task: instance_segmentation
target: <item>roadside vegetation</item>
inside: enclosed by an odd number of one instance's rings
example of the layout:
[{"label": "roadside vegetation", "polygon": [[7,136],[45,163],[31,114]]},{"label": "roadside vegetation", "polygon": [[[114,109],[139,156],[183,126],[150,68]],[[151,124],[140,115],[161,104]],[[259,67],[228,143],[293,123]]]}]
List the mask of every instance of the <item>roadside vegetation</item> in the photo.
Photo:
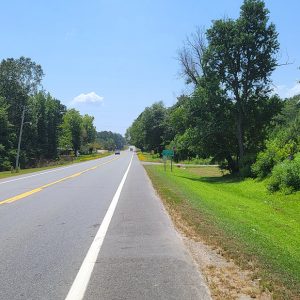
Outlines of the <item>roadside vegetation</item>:
[{"label": "roadside vegetation", "polygon": [[70,165],[70,164],[83,162],[91,160],[97,159],[111,155],[111,152],[107,152],[105,153],[96,153],[74,157],[70,160],[66,160],[60,159],[56,161],[52,161],[52,162],[47,164],[47,166],[41,167],[30,168],[24,169],[20,169],[19,172],[9,171],[4,171],[0,172],[0,179],[11,177],[19,175],[22,175],[30,173],[38,172],[58,167]]},{"label": "roadside vegetation", "polygon": [[163,161],[163,160],[160,155],[161,154],[153,154],[151,153],[138,151],[137,154],[140,161],[147,162],[157,162],[162,163]]},{"label": "roadside vegetation", "polygon": [[300,161],[299,157],[300,145],[300,95],[286,100],[273,93],[271,77],[272,73],[280,63],[278,59],[279,49],[278,34],[274,23],[270,22],[270,15],[263,0],[245,0],[241,8],[239,17],[235,19],[227,18],[213,21],[211,27],[206,30],[199,29],[188,38],[178,55],[183,76],[192,91],[190,95],[181,95],[173,106],[166,108],[162,102],[156,102],[151,107],[146,107],[127,130],[126,137],[129,143],[146,152],[160,156],[163,149],[176,149],[176,159],[180,161],[197,159],[210,159],[212,164],[219,164],[222,169],[246,178],[260,178],[273,177],[266,189],[272,192],[280,190],[287,194],[300,190]]},{"label": "roadside vegetation", "polygon": [[183,77],[192,92],[188,95],[181,95],[173,106],[166,108],[162,101],[145,108],[128,129],[126,135],[127,141],[143,151],[138,154],[140,159],[146,161],[160,161],[163,149],[175,149],[177,161],[193,161],[199,158],[217,165],[221,168],[174,168],[174,172],[165,172],[162,166],[145,166],[148,173],[156,189],[163,199],[175,221],[177,217],[185,222],[183,228],[193,228],[193,238],[204,239],[207,243],[221,248],[224,255],[233,258],[241,266],[252,271],[259,280],[261,288],[271,291],[276,299],[299,299],[300,291],[300,101],[300,94],[287,99],[282,99],[274,93],[271,78],[273,71],[282,63],[278,61],[280,50],[275,24],[271,22],[269,12],[263,0],[244,0],[237,19],[225,18],[213,21],[207,30],[199,29],[188,38],[178,55]]},{"label": "roadside vegetation", "polygon": [[102,132],[97,132],[96,138],[96,142],[101,145],[101,148],[106,150],[113,151],[116,149],[120,149],[119,150],[123,149],[126,143],[125,139],[122,135],[118,133],[114,133],[110,131],[100,131]]},{"label": "roadside vegetation", "polygon": [[[174,159],[173,157],[174,163],[178,163],[187,165],[191,164],[191,165],[195,164],[200,165],[210,165],[211,163],[211,158],[197,158],[197,157],[189,159],[183,160],[178,160],[176,153],[175,151]],[[137,154],[140,161],[149,162],[157,162],[162,163],[163,161],[163,159],[159,153],[153,154],[155,153],[144,152],[138,151]]]},{"label": "roadside vegetation", "polygon": [[[74,160],[79,155],[89,155],[96,152],[97,149],[106,149],[112,151],[116,146],[120,149],[124,148],[125,140],[120,134],[109,132],[101,132],[97,133],[94,123],[94,117],[86,114],[82,115],[76,109],[69,109],[58,100],[45,91],[42,87],[42,81],[44,74],[41,66],[29,58],[21,57],[17,59],[11,58],[3,59],[0,63],[0,171],[9,171],[16,168],[17,173],[21,167],[21,169],[37,167],[63,163],[67,160]],[[20,157],[18,166],[16,166],[16,159],[19,139],[21,141],[20,148]],[[21,126],[23,129],[22,139],[19,138]]]},{"label": "roadside vegetation", "polygon": [[300,192],[289,195],[279,193],[271,194],[266,191],[267,180],[260,181],[251,179],[243,180],[239,177],[228,174],[223,176],[218,168],[211,167],[189,168],[174,168],[172,174],[169,169],[165,172],[163,166],[145,166],[145,167],[156,189],[168,208],[175,222],[179,219],[185,223],[185,232],[190,236],[188,228],[195,232],[208,244],[222,249],[222,253],[225,257],[232,258],[243,268],[252,270],[255,278],[259,278],[261,289],[267,289],[272,292],[275,298],[296,299],[300,292],[300,200]]}]

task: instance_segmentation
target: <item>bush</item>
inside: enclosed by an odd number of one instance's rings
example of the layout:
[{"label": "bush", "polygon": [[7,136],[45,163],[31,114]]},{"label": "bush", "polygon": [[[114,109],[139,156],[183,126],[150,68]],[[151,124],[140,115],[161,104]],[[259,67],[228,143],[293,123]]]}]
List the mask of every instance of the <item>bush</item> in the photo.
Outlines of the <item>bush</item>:
[{"label": "bush", "polygon": [[268,187],[269,191],[274,192],[279,190],[287,194],[296,191],[300,191],[300,151],[293,160],[286,160],[276,165],[273,169],[272,173]]},{"label": "bush", "polygon": [[259,178],[264,178],[270,174],[274,166],[288,158],[289,156],[293,155],[298,151],[299,147],[295,141],[291,140],[285,141],[280,137],[273,140],[268,140],[266,149],[258,154],[256,162],[252,165],[251,169],[254,175],[255,175]]}]

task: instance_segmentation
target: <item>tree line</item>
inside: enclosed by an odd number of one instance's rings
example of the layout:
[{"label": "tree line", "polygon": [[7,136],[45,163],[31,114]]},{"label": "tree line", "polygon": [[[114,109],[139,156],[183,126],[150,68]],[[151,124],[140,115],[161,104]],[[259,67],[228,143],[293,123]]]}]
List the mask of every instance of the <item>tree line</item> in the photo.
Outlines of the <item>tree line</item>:
[{"label": "tree line", "polygon": [[[279,49],[278,34],[274,25],[269,19],[269,12],[262,0],[245,0],[241,7],[239,17],[235,19],[226,18],[213,21],[211,27],[206,30],[199,29],[187,39],[183,47],[179,52],[178,57],[186,83],[191,86],[192,94],[179,96],[176,103],[171,108],[166,108],[162,102],[157,102],[144,110],[127,130],[126,137],[129,142],[146,151],[153,151],[159,153],[165,148],[175,148],[178,160],[196,157],[210,158],[232,173],[237,173],[243,176],[267,176],[273,172],[273,168],[287,160],[287,169],[292,163],[296,165],[293,172],[300,169],[298,159],[299,147],[299,102],[294,99],[283,100],[273,93],[271,74],[279,64],[277,59]],[[275,142],[277,153],[282,145],[288,145],[279,157],[273,158],[273,147]],[[297,180],[293,184],[294,188],[300,189],[300,179],[298,174]],[[265,163],[268,158],[270,163]]]},{"label": "tree line", "polygon": [[90,153],[96,148],[102,148],[106,145],[101,145],[96,141],[97,135],[96,127],[94,125],[94,117],[86,114],[82,115],[76,109],[68,109],[57,99],[52,96],[48,92],[44,91],[41,84],[44,74],[41,66],[29,58],[21,57],[17,59],[11,58],[1,60],[0,66],[0,171],[5,170],[9,170],[15,166],[22,116],[24,114],[23,130],[20,155],[20,164],[21,168],[32,167],[54,160],[58,159],[60,154],[69,155],[85,154]]},{"label": "tree line", "polygon": [[112,151],[116,149],[120,149],[119,150],[123,149],[126,144],[125,138],[120,134],[109,131],[102,131],[97,133],[96,140],[102,147],[103,149],[107,150]]}]

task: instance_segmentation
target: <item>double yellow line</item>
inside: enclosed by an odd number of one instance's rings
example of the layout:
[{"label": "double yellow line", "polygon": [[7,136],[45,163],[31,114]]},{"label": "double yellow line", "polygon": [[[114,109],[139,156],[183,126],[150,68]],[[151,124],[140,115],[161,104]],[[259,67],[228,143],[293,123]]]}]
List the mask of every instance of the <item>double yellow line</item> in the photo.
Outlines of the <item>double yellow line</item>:
[{"label": "double yellow line", "polygon": [[46,188],[51,186],[69,179],[74,178],[78,176],[82,175],[82,174],[95,169],[99,167],[109,163],[113,161],[119,159],[117,158],[119,157],[115,158],[95,166],[84,170],[66,177],[62,178],[58,180],[44,185],[40,187],[34,189],[30,191],[26,192],[23,193],[1,201],[0,200],[0,205],[8,203],[11,203],[22,199],[31,195],[39,192]]}]

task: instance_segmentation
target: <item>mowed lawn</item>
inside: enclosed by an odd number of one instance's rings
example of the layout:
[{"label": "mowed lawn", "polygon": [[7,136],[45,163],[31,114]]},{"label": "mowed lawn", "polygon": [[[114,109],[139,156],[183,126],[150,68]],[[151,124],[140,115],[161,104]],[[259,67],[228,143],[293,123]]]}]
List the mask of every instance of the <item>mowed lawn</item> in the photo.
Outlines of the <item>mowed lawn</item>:
[{"label": "mowed lawn", "polygon": [[[185,210],[181,213],[188,223],[199,229],[199,233],[209,242],[221,245],[228,255],[234,258],[244,266],[251,265],[259,266],[261,276],[283,285],[289,289],[300,293],[300,192],[291,195],[273,194],[268,194],[265,181],[260,182],[251,179],[241,180],[228,175],[222,176],[218,169],[213,167],[191,168],[184,169],[175,167],[172,174],[168,169],[166,173],[162,166],[155,166],[146,166],[147,171],[157,191],[172,209]],[[189,206],[193,209],[193,213],[191,213]],[[272,290],[272,286],[267,287]]]}]

